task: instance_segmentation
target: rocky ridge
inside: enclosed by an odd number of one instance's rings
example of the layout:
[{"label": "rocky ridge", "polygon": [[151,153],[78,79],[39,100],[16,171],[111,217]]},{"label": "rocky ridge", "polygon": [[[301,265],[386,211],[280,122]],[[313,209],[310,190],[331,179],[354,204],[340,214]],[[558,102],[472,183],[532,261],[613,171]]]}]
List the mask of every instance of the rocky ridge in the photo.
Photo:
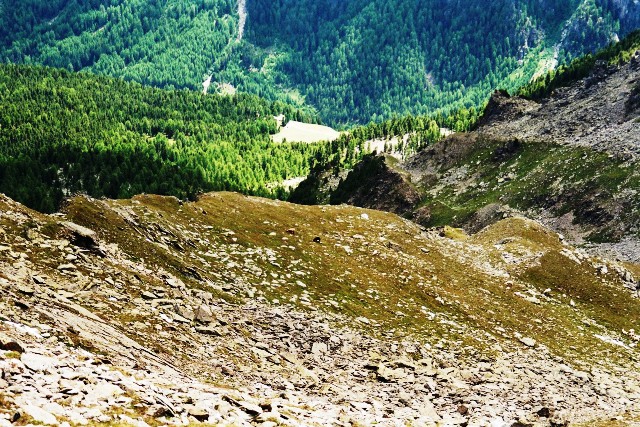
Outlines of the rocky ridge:
[{"label": "rocky ridge", "polygon": [[[174,199],[142,195],[131,201],[70,200],[65,213],[46,217],[6,199],[0,200],[0,321],[0,424],[95,425],[114,422],[137,426],[207,422],[220,425],[565,425],[569,422],[617,416],[636,409],[640,398],[636,329],[640,305],[634,297],[638,267],[592,257],[561,242],[556,235],[525,219],[511,219],[469,237],[454,229],[428,230],[389,214],[346,207],[304,207],[228,194],[212,194],[184,206]],[[581,280],[577,287],[569,286],[554,268],[569,271]]]},{"label": "rocky ridge", "polygon": [[636,52],[628,63],[620,66],[612,66],[605,63],[599,64],[589,76],[576,82],[568,87],[558,89],[540,103],[517,97],[510,97],[503,92],[495,92],[490,101],[485,115],[479,124],[478,133],[488,137],[502,139],[517,138],[521,140],[539,142],[543,141],[592,148],[629,159],[636,159],[640,153],[640,127],[638,123],[640,112],[636,99],[640,80],[640,52]]},{"label": "rocky ridge", "polygon": [[[344,181],[338,202],[345,201],[364,207],[399,212],[426,227],[452,225],[473,233],[506,217],[520,215],[536,219],[563,235],[571,242],[597,253],[633,262],[640,260],[640,178],[638,166],[640,159],[639,95],[640,87],[640,53],[636,52],[627,63],[620,65],[598,63],[589,75],[555,91],[538,102],[499,91],[494,93],[476,129],[472,132],[454,134],[401,162],[386,161],[386,175],[368,180],[353,172]],[[375,198],[361,198],[359,194],[393,194],[400,187],[412,198],[399,201],[391,197],[382,197],[385,203],[378,203]],[[331,195],[337,194],[337,189],[331,189]]]}]

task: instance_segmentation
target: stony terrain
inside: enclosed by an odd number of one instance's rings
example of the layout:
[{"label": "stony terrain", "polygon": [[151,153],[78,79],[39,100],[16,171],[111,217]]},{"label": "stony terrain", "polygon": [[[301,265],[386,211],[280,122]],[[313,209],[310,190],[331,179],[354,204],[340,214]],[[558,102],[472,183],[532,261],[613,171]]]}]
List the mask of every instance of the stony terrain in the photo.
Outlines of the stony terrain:
[{"label": "stony terrain", "polygon": [[[339,187],[330,189],[325,199],[400,213],[427,227],[453,225],[472,233],[508,216],[521,215],[538,220],[563,235],[571,242],[595,253],[634,262],[640,261],[640,90],[640,53],[636,53],[625,65],[599,64],[587,77],[555,91],[548,98],[536,102],[498,91],[492,97],[475,131],[451,135],[403,162],[386,158],[386,165],[365,179],[355,169]],[[400,193],[411,197],[392,197]]]},{"label": "stony terrain", "polygon": [[173,198],[146,196],[120,202],[79,197],[71,199],[61,215],[43,216],[6,198],[0,199],[0,414],[1,425],[183,425],[204,422],[215,425],[327,425],[346,426],[465,425],[474,426],[533,425],[547,426],[594,420],[631,420],[640,403],[638,339],[640,307],[635,290],[640,267],[590,256],[566,244],[558,235],[525,218],[509,218],[470,236],[455,228],[426,229],[391,214],[348,207],[309,207],[224,193],[204,195],[198,202],[184,204]]},{"label": "stony terrain", "polygon": [[566,88],[559,88],[548,98],[539,103],[516,97],[511,98],[499,92],[493,95],[477,133],[500,139],[517,138],[521,140],[538,142],[543,141],[593,148],[627,158],[637,159],[640,154],[640,127],[638,123],[640,116],[640,103],[638,102],[640,90],[640,52],[637,52],[630,62],[621,66],[610,66],[602,63],[586,78],[578,81]]}]

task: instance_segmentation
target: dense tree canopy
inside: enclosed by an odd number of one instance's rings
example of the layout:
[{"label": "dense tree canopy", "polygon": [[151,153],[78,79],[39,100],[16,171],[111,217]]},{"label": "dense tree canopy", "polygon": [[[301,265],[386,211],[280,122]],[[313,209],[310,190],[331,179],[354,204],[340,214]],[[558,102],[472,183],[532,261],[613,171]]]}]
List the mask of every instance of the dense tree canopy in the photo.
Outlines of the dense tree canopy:
[{"label": "dense tree canopy", "polygon": [[236,0],[28,0],[3,3],[0,9],[0,61],[44,65],[109,75],[159,87],[201,90],[203,81],[212,75],[212,92],[223,82],[273,101],[281,100],[311,112],[316,109],[324,122],[345,127],[412,114],[428,114],[481,106],[493,89],[502,87],[513,90],[557,64],[568,63],[578,55],[604,45],[640,25],[640,4],[610,0],[450,0],[252,0],[247,2],[248,18],[244,39],[239,40],[239,18]]},{"label": "dense tree canopy", "polygon": [[204,190],[236,190],[251,194],[270,195],[265,185],[290,177],[304,175],[321,144],[274,144],[269,137],[278,130],[274,115],[281,114],[306,120],[313,120],[285,104],[268,102],[252,95],[222,96],[205,96],[197,92],[154,89],[116,79],[68,72],[64,70],[11,65],[2,65],[0,72],[0,191],[32,207],[45,211],[53,211],[64,196],[76,192],[86,192],[94,196],[127,197],[143,192],[192,197]]},{"label": "dense tree canopy", "polygon": [[409,116],[356,128],[330,143],[272,143],[270,135],[277,131],[276,114],[311,122],[315,119],[279,101],[274,103],[252,95],[218,96],[183,90],[156,89],[112,78],[32,66],[0,65],[0,173],[0,191],[29,206],[47,212],[54,211],[65,196],[78,192],[84,192],[97,197],[126,198],[143,192],[175,195],[181,198],[191,198],[203,191],[230,190],[259,195],[284,197],[282,190],[271,185],[287,178],[306,175],[314,165],[331,163],[337,167],[350,167],[367,151],[366,140],[412,134],[406,145],[400,148],[405,152],[413,152],[440,138],[440,125],[461,128],[471,125],[478,113],[464,110],[455,116],[417,117]]}]

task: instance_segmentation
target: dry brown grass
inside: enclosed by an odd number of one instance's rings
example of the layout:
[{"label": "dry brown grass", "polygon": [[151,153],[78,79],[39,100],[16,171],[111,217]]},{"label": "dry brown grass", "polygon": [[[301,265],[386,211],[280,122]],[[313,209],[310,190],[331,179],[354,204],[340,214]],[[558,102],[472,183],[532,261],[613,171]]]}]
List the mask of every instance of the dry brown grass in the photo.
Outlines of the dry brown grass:
[{"label": "dry brown grass", "polygon": [[[302,206],[226,193],[205,194],[198,202],[180,205],[176,199],[154,196],[138,196],[133,201],[91,202],[83,198],[75,199],[68,207],[70,218],[99,231],[105,240],[116,242],[132,259],[144,259],[147,264],[164,266],[194,287],[204,286],[185,274],[186,267],[194,267],[217,284],[231,273],[255,284],[261,296],[284,304],[297,297],[296,307],[306,309],[299,299],[303,290],[295,281],[304,281],[313,306],[355,317],[366,317],[374,322],[367,326],[375,333],[390,330],[432,341],[444,340],[486,351],[494,341],[513,346],[515,333],[531,336],[560,355],[586,359],[631,358],[630,352],[593,338],[593,331],[585,330],[583,319],[594,319],[607,333],[618,334],[623,329],[639,329],[640,307],[614,276],[601,277],[589,264],[579,265],[560,253],[564,247],[555,234],[526,219],[507,219],[470,238],[450,227],[445,238],[422,233],[418,226],[391,214],[343,206],[322,207]],[[211,247],[228,248],[230,244],[241,250],[267,248],[278,254],[278,266],[256,259],[263,273],[260,278],[243,270],[244,255],[236,255],[223,262],[201,256]],[[155,224],[189,238],[193,246],[181,240],[185,252],[162,248],[147,239],[147,230]],[[540,293],[548,289],[550,298],[537,305],[518,296],[530,289]],[[140,226],[134,227],[114,211],[114,207],[132,209],[137,215]],[[520,256],[535,254],[530,260],[517,265],[503,260],[504,252]],[[284,281],[276,286],[258,284],[264,280],[270,281],[271,272]],[[487,264],[512,276],[507,278],[493,274],[485,268]],[[370,220],[361,219],[363,212]],[[321,243],[312,242],[318,236]],[[223,297],[234,298],[224,292]]]}]

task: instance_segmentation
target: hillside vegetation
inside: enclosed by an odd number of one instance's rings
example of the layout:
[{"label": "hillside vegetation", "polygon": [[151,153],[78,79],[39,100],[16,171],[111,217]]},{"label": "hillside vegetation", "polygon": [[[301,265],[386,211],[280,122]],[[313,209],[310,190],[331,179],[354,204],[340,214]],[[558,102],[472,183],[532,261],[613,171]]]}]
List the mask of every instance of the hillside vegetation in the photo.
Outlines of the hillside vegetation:
[{"label": "hillside vegetation", "polygon": [[[637,351],[640,305],[633,295],[638,266],[593,257],[562,242],[558,235],[525,218],[506,219],[472,236],[451,228],[427,230],[391,214],[345,206],[303,206],[227,193],[211,193],[192,203],[180,203],[175,198],[146,195],[118,201],[73,197],[62,214],[47,217],[0,196],[0,288],[5,296],[0,302],[0,329],[0,363],[7,386],[0,388],[0,415],[20,413],[22,424],[37,416],[43,424],[86,419],[134,426],[139,419],[151,424],[172,424],[187,420],[248,427],[263,419],[294,427],[338,425],[347,417],[363,425],[491,425],[511,425],[518,420],[546,427],[621,415],[640,401]],[[86,382],[68,374],[79,371]]]},{"label": "hillside vegetation", "polygon": [[193,197],[199,192],[217,189],[268,195],[265,184],[306,174],[310,160],[321,147],[317,144],[274,144],[269,137],[278,130],[273,115],[283,114],[307,121],[312,119],[283,104],[273,104],[251,95],[225,96],[205,96],[191,91],[169,91],[149,88],[115,79],[26,66],[2,65],[0,69],[0,175],[0,190],[36,209],[53,212],[64,196],[83,191],[94,196],[127,197],[144,192],[175,195],[182,198]]},{"label": "hillside vegetation", "polygon": [[640,260],[640,210],[638,161],[640,134],[640,89],[640,34],[635,31],[622,41],[595,54],[580,58],[520,89],[521,96],[510,96],[506,91],[495,91],[478,121],[469,125],[470,132],[461,132],[446,138],[433,138],[414,156],[375,158],[367,155],[351,172],[319,167],[313,168],[308,178],[291,195],[290,200],[301,203],[347,203],[399,213],[426,226],[459,226],[474,232],[500,219],[516,214],[541,219],[576,242],[598,244],[603,242],[621,244],[615,252],[625,259]]},{"label": "hillside vegetation", "polygon": [[[162,87],[201,90],[203,82],[212,75],[212,92],[220,82],[271,100],[283,100],[310,111],[317,110],[323,121],[335,126],[378,121],[397,115],[421,114],[481,106],[496,86],[514,90],[552,67],[608,44],[640,25],[640,5],[630,0],[569,0],[465,1],[357,0],[343,3],[330,0],[257,0],[246,3],[248,15],[241,20],[236,2],[231,0],[130,0],[54,1],[30,0],[18,2],[3,2],[0,12],[0,60],[90,71]],[[246,28],[241,37],[240,22],[246,19]]]},{"label": "hillside vegetation", "polygon": [[[412,153],[441,138],[440,125],[462,130],[474,124],[478,114],[477,110],[463,110],[449,116],[408,116],[352,129],[329,143],[272,142],[279,129],[274,116],[283,115],[289,120],[312,123],[317,119],[284,103],[267,101],[252,95],[242,94],[232,96],[206,95],[193,91],[156,89],[117,79],[35,66],[0,65],[0,106],[3,112],[0,118],[0,191],[31,207],[44,212],[55,212],[64,197],[80,192],[97,197],[125,198],[142,193],[174,195],[181,198],[194,198],[200,191],[231,190],[249,194],[283,198],[287,195],[277,184],[288,178],[306,176],[315,165],[330,165],[337,168],[351,168],[356,161],[369,151],[366,140],[411,134],[405,145],[396,149],[406,153]],[[303,142],[309,135],[300,134]]]}]

